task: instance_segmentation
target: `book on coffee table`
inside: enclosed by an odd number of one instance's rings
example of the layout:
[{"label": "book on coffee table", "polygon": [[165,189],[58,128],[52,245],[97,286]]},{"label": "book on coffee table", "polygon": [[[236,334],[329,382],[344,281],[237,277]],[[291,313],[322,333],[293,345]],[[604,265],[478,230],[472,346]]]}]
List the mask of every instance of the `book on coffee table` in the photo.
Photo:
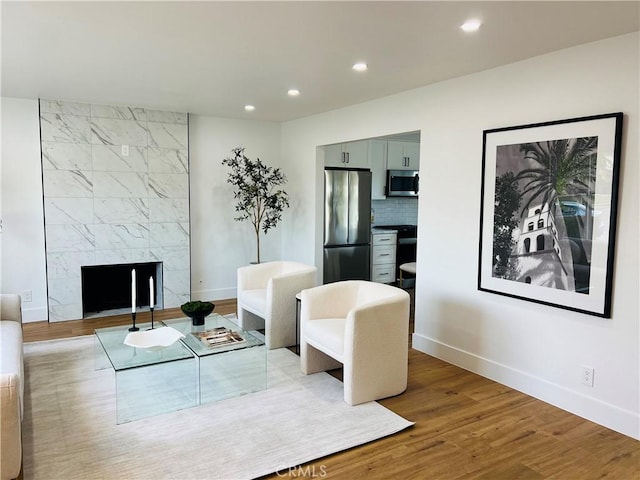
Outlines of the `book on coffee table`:
[{"label": "book on coffee table", "polygon": [[225,327],[217,327],[213,329],[201,332],[193,333],[198,339],[208,347],[216,347],[229,345],[233,345],[245,342],[245,339],[240,334]]}]

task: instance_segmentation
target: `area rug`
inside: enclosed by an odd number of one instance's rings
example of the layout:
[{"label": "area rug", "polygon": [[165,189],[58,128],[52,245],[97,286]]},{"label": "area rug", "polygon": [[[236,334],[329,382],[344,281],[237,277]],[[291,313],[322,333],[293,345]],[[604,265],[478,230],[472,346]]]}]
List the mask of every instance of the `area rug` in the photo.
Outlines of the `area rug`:
[{"label": "area rug", "polygon": [[394,434],[414,424],[375,402],[352,407],[343,402],[343,383],[326,373],[305,376],[300,373],[298,356],[286,349],[268,351],[268,388],[260,392],[116,425],[114,370],[95,370],[93,336],[68,339],[24,344],[26,378],[23,432],[24,455],[23,468],[25,480],[118,479],[136,480],[151,479],[246,479],[286,471],[291,467]]}]

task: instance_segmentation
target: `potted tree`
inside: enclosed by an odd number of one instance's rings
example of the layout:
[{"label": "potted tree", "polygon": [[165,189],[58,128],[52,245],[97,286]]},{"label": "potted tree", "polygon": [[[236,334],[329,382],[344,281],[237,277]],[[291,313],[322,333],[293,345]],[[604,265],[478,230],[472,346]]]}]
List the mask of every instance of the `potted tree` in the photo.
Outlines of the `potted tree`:
[{"label": "potted tree", "polygon": [[234,198],[237,202],[235,208],[237,215],[234,219],[238,221],[249,220],[253,226],[256,238],[257,263],[261,262],[260,249],[260,232],[266,233],[278,224],[282,217],[282,212],[289,206],[288,193],[280,188],[287,180],[283,172],[278,168],[270,167],[261,162],[259,158],[253,161],[244,155],[244,147],[237,147],[232,150],[232,156],[224,159],[222,163],[230,167],[227,182],[235,187]]}]

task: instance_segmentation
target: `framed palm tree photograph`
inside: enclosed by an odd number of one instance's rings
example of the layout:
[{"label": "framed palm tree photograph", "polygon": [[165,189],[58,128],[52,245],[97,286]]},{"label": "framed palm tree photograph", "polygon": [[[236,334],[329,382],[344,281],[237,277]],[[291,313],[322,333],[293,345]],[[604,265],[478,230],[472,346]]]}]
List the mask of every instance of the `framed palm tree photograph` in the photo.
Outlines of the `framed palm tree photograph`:
[{"label": "framed palm tree photograph", "polygon": [[614,254],[623,113],[612,113],[585,117],[485,130],[483,134],[483,151],[478,282],[479,290],[607,318],[611,316],[612,275]]}]

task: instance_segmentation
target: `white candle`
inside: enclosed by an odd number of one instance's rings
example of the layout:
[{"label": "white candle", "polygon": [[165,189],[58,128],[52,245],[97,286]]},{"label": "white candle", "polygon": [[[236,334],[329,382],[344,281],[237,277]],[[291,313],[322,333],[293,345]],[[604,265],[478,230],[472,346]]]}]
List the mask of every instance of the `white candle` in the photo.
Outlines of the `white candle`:
[{"label": "white candle", "polygon": [[135,269],[132,269],[131,276],[131,287],[132,309],[132,313],[136,313],[136,274]]},{"label": "white candle", "polygon": [[153,278],[151,277],[149,277],[149,281],[150,299],[150,308],[153,308],[155,303],[154,288],[153,282]]}]

